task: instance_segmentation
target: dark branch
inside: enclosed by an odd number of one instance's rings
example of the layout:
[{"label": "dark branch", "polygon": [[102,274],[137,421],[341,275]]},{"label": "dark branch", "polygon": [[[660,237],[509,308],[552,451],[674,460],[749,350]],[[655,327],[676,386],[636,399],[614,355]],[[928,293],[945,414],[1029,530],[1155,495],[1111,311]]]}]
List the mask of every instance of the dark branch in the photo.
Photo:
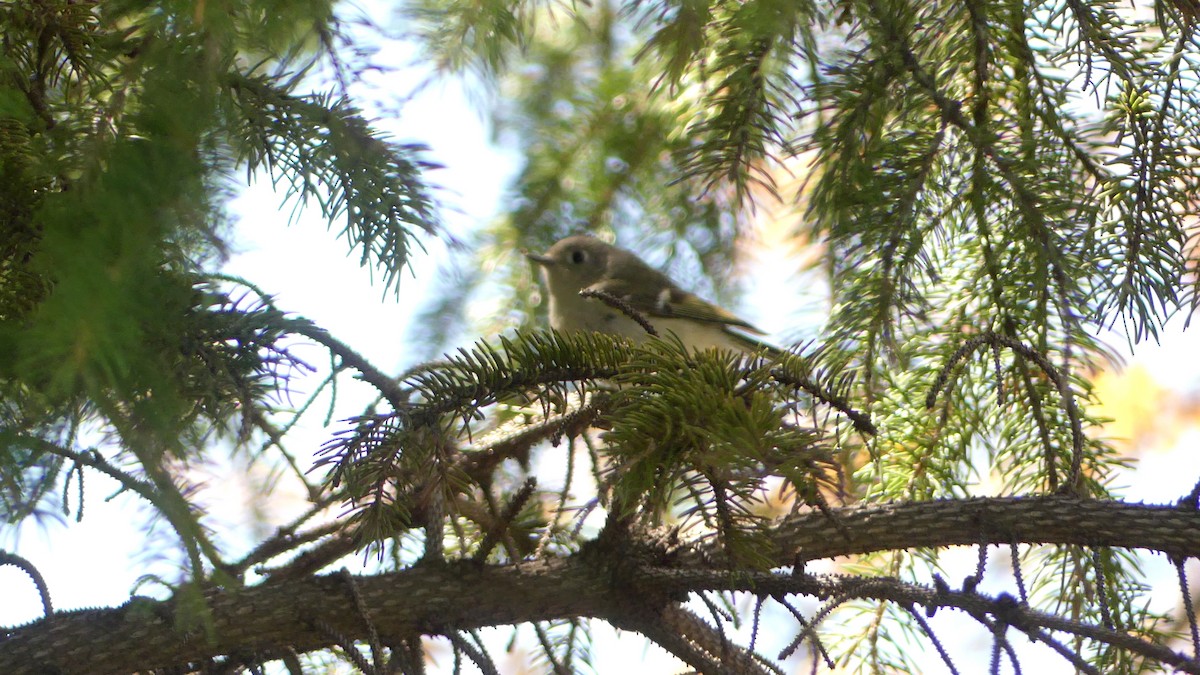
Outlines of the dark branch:
[{"label": "dark branch", "polygon": [[582,298],[595,298],[620,311],[637,323],[650,335],[659,338],[659,334],[643,313],[634,308],[631,304],[620,298],[601,290],[585,289],[578,292]]},{"label": "dark branch", "polygon": [[[1057,496],[959,499],[863,506],[832,510],[832,516],[813,511],[783,518],[770,532],[776,548],[770,555],[772,565],[785,566],[814,560],[881,551],[926,547],[1027,544],[1071,544],[1090,547],[1103,546],[1157,551],[1183,558],[1200,556],[1200,512],[1168,505],[1150,505]],[[705,561],[722,560],[715,544],[707,544],[684,555],[689,563],[705,565]]]},{"label": "dark branch", "polygon": [[20,556],[0,549],[0,566],[11,565],[22,570],[30,577],[37,589],[42,604],[45,618],[51,616],[54,612],[48,588],[44,579],[41,574],[31,562]]},{"label": "dark branch", "polygon": [[363,380],[375,387],[394,409],[404,408],[408,402],[409,396],[396,379],[388,376],[378,369],[365,358],[340,341],[334,338],[325,330],[306,320],[291,320],[285,325],[290,331],[308,338],[323,346],[340,359],[343,364],[358,371]]}]

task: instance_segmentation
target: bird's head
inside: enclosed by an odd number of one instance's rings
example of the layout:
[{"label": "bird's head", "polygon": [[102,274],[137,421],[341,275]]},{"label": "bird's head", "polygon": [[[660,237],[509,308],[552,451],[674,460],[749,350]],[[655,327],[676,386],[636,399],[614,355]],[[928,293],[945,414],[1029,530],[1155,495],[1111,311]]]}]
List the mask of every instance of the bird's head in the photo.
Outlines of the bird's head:
[{"label": "bird's head", "polygon": [[552,294],[564,293],[575,295],[581,290],[597,283],[603,279],[608,269],[611,257],[617,249],[597,238],[589,235],[574,235],[558,241],[543,254],[526,253],[527,257],[543,269],[549,289]]}]

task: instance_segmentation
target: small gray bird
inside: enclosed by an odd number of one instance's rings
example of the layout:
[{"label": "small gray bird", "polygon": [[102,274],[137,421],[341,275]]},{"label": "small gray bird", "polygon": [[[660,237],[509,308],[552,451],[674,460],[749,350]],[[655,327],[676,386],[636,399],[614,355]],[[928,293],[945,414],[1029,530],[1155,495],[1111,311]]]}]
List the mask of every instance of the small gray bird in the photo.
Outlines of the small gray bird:
[{"label": "small gray bird", "polygon": [[647,331],[623,311],[595,298],[580,297],[580,292],[587,290],[600,292],[626,303],[644,317],[661,337],[675,336],[689,349],[719,348],[744,352],[777,351],[749,336],[764,334],[759,329],[719,307],[681,289],[665,275],[649,266],[634,254],[606,243],[590,235],[573,235],[558,241],[542,255],[526,253],[527,257],[540,266],[549,296],[549,316],[551,327],[561,332],[594,331],[626,337],[639,342],[648,338]]}]

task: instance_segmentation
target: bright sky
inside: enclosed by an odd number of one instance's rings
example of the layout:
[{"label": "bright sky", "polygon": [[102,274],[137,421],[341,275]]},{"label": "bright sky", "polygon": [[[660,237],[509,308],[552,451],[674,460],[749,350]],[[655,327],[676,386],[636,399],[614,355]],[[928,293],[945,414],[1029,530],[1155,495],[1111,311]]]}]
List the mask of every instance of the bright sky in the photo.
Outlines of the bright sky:
[{"label": "bright sky", "polygon": [[[314,320],[386,371],[396,373],[412,363],[404,342],[409,317],[436,272],[437,242],[430,242],[432,255],[414,258],[414,275],[403,279],[400,301],[370,285],[370,275],[331,234],[315,209],[306,210],[295,224],[287,225],[291,209],[283,207],[265,180],[248,189],[232,208],[239,217],[235,254],[225,271],[247,277],[273,295],[279,307]],[[174,581],[175,570],[148,548],[141,532],[148,510],[127,493],[106,502],[117,484],[89,470],[86,477],[87,498],[83,521],[0,527],[0,546],[27,558],[43,573],[57,609],[119,605],[127,600],[139,574],[150,570]],[[456,84],[434,84],[405,107],[402,117],[379,122],[399,140],[424,142],[432,147],[430,158],[448,167],[429,177],[444,188],[445,216],[452,230],[461,231],[486,222],[500,209],[505,187],[516,169],[515,153],[495,148],[475,108]],[[1192,424],[1171,440],[1174,450],[1145,453],[1137,472],[1129,476],[1127,494],[1131,499],[1158,502],[1173,500],[1188,492],[1200,474],[1200,462],[1186,449],[1196,447],[1200,434]],[[1194,395],[1200,391],[1193,340],[1174,330],[1165,333],[1163,346],[1141,345],[1131,365],[1143,368],[1157,384]],[[674,672],[678,666],[656,649],[644,651],[639,637],[616,642],[604,638],[596,647],[598,673],[627,672],[634,663],[638,672]],[[40,617],[40,602],[25,574],[11,566],[0,568],[0,626],[18,625]],[[372,393],[364,386],[345,386],[336,420],[359,412]],[[283,493],[264,508],[281,523],[303,507],[300,495]],[[235,528],[246,504],[236,498],[214,501],[212,517]],[[965,577],[975,566],[975,551],[963,549],[945,554],[951,578]],[[777,318],[786,315],[750,305],[746,317],[772,331],[786,331]],[[329,433],[313,420],[300,432],[312,441],[292,442],[293,449],[316,449]],[[778,283],[779,266],[770,264],[768,259],[752,282],[768,287]],[[989,644],[978,634],[951,648],[961,657],[965,645],[976,644],[985,665]],[[1058,656],[1043,659],[1041,673],[1072,672]],[[247,485],[236,466],[217,467],[219,479]],[[1168,582],[1157,600],[1169,606],[1178,601],[1178,591]],[[944,611],[934,620],[950,631],[961,618]],[[244,540],[227,542],[232,554],[253,539],[242,525]],[[1000,576],[982,590],[1011,591]],[[315,364],[325,365],[316,348],[300,353]],[[1152,560],[1169,581],[1175,574],[1162,560]],[[499,661],[504,672],[517,672],[518,663]],[[932,653],[929,672],[945,671]],[[496,643],[502,645],[510,633],[495,630]],[[613,630],[599,626],[597,637],[612,636]],[[156,596],[162,590],[151,584],[142,592]],[[968,672],[978,672],[969,660],[958,664]],[[439,660],[448,673],[449,659],[445,649]],[[995,552],[998,566],[1007,552]],[[792,624],[780,627],[791,637]]]}]

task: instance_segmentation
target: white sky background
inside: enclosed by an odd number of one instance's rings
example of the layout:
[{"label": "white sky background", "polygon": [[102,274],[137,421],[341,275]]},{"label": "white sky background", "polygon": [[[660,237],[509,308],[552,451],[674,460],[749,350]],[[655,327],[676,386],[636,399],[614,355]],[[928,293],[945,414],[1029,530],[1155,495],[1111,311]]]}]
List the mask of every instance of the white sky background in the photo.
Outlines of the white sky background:
[{"label": "white sky background", "polygon": [[[224,271],[248,278],[274,296],[279,307],[313,320],[387,372],[398,373],[412,362],[405,345],[407,323],[435,273],[442,246],[426,239],[431,254],[415,254],[412,275],[404,276],[399,300],[370,283],[371,273],[358,265],[357,254],[347,255],[347,242],[333,238],[341,223],[329,227],[314,207],[289,226],[290,212],[264,178],[244,192],[231,208],[239,220],[234,255]],[[148,510],[127,493],[106,501],[116,490],[115,482],[88,471],[83,521],[53,522],[0,527],[0,547],[27,558],[44,575],[57,609],[121,605],[141,574],[148,569],[174,582],[175,568],[148,547],[142,529]],[[424,142],[432,147],[428,158],[447,167],[428,176],[449,208],[443,213],[451,232],[462,232],[486,223],[501,209],[506,188],[517,169],[517,153],[494,147],[479,112],[456,82],[431,85],[404,107],[401,118],[381,120],[378,126],[391,132],[396,140]],[[284,490],[267,505],[246,505],[256,477],[229,463],[215,470],[211,490],[220,486],[210,512],[215,524],[244,534],[244,541],[227,541],[227,554],[232,558],[255,538],[240,521],[250,507],[263,511],[272,522],[283,523],[304,507],[302,495]],[[1154,503],[1170,502],[1187,493],[1200,475],[1200,462],[1191,451],[1200,439],[1195,431],[1179,438],[1175,452],[1149,452],[1125,482],[1127,498]],[[1164,345],[1140,345],[1134,362],[1147,367],[1160,382],[1194,394],[1199,391],[1194,338],[1173,330],[1164,333]],[[597,621],[596,670],[600,673],[679,671],[677,663],[634,635],[613,643],[613,631]],[[0,566],[0,626],[18,625],[41,617],[40,600],[23,571]],[[964,673],[985,671],[990,644],[980,633],[959,633],[955,627],[968,623],[944,609],[933,621]],[[780,336],[786,317],[771,299],[741,308],[741,315]],[[343,379],[342,400],[333,422],[359,412],[373,394],[364,384],[356,388]],[[1173,569],[1159,557],[1148,562],[1164,576],[1154,596],[1164,609],[1179,602]],[[953,586],[974,570],[975,550],[959,549],[943,556],[954,569],[946,574]],[[311,441],[291,441],[292,450],[317,449],[333,429],[322,429],[318,413],[298,432]],[[749,287],[770,288],[782,285],[779,267],[765,264],[755,271]],[[1065,673],[1073,672],[1059,656],[1025,662],[1026,672]],[[494,630],[497,662],[503,672],[519,672],[520,658],[505,662],[502,646],[511,633]],[[1004,574],[984,584],[983,592],[1014,592]],[[316,346],[299,354],[320,368],[327,365]],[[450,672],[449,652],[433,650],[440,666],[431,672]],[[1006,568],[1007,551],[992,550],[993,570]],[[931,647],[929,673],[946,672]],[[794,623],[779,626],[785,644],[795,632]],[[415,80],[391,85],[398,91],[410,90]],[[394,63],[409,62],[411,53],[396,53]],[[161,588],[149,584],[142,593],[160,595]]]}]

